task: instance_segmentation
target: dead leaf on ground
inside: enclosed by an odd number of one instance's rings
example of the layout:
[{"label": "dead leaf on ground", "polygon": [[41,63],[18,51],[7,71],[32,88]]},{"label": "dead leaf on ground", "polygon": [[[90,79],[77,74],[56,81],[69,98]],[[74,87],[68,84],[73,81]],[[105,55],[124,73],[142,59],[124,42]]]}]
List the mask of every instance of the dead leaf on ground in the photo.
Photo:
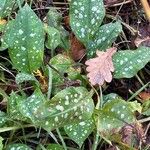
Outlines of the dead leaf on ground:
[{"label": "dead leaf on ground", "polygon": [[139,28],[139,33],[137,37],[134,42],[134,43],[136,47],[143,46],[150,47],[150,25],[141,25]]},{"label": "dead leaf on ground", "polygon": [[74,58],[72,59],[76,61],[81,59],[85,54],[85,48],[83,44],[73,35],[70,37],[71,45],[71,57]]},{"label": "dead leaf on ground", "polygon": [[112,56],[113,56],[117,49],[118,48],[113,47],[108,49],[107,50],[106,52],[98,51],[97,50],[97,55],[98,57],[88,60],[87,60],[85,64],[88,66],[86,69],[88,73],[87,76],[92,85],[96,85],[96,84],[100,85],[100,86],[104,84],[105,80],[107,82],[111,82],[112,80],[112,72],[114,72],[114,68],[112,60]]},{"label": "dead leaf on ground", "polygon": [[144,101],[150,100],[150,91],[143,91],[145,92],[141,92],[139,95],[140,98]]}]

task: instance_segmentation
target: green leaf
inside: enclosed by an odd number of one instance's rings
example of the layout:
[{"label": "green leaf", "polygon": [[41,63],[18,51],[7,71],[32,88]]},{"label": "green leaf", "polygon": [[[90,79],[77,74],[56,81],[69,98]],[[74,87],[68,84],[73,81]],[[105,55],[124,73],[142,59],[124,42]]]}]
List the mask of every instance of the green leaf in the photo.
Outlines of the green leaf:
[{"label": "green leaf", "polygon": [[[66,50],[70,49],[69,38],[69,34],[64,28],[61,24],[62,18],[63,20],[62,15],[54,8],[52,7],[51,6],[47,15],[47,20],[49,27],[53,27],[59,31],[61,43],[60,41],[59,46],[65,49]],[[51,44],[53,44],[52,42]]]},{"label": "green leaf", "polygon": [[[26,4],[18,13],[18,14],[15,20],[12,22],[11,27],[11,28],[8,26],[3,40],[9,48],[9,54],[12,61],[15,67],[19,70],[23,72],[32,72],[37,69],[41,66],[43,60],[44,44],[44,35],[43,24],[29,6]],[[4,38],[6,37],[11,37],[9,38]]]},{"label": "green leaf", "polygon": [[70,58],[70,57],[60,54],[58,54],[58,55],[54,57],[50,60],[50,64],[60,72],[60,74],[59,74],[55,71],[52,70],[53,78],[53,93],[57,93],[58,92],[63,88],[64,80],[62,78],[64,75],[65,72],[67,74],[67,78],[71,81],[72,80],[77,80],[81,75],[80,76],[80,72],[79,70],[74,68],[75,62],[71,59]]},{"label": "green leaf", "polygon": [[18,103],[21,103],[19,102],[24,101],[25,98],[13,92],[12,92],[8,100],[7,105],[7,112],[9,117],[13,119],[24,121],[28,120],[20,113]]},{"label": "green leaf", "polygon": [[117,78],[130,78],[136,75],[138,71],[142,69],[150,60],[150,48],[146,47],[141,47],[136,50],[130,50],[120,51],[116,53],[115,54],[113,58],[114,68],[115,68],[114,77]]},{"label": "green leaf", "polygon": [[99,29],[93,38],[94,39],[90,42],[89,43],[87,47],[88,48],[87,55],[90,58],[95,56],[97,50],[104,51],[108,48],[110,47],[122,30],[122,26],[121,26],[120,22],[114,22],[116,23],[112,23],[106,24],[100,27]]},{"label": "green leaf", "polygon": [[59,46],[61,42],[61,37],[60,32],[56,29],[52,27],[47,27],[46,30],[47,34],[48,34],[46,46],[48,46],[46,47],[52,50],[52,51],[56,49],[54,48],[57,48],[58,44]]},{"label": "green leaf", "polygon": [[150,100],[148,100],[144,102],[142,106],[143,107],[142,114],[148,116],[150,116]]},{"label": "green leaf", "polygon": [[105,10],[104,5],[102,0],[72,0],[70,4],[70,23],[72,30],[81,42],[83,42],[85,45],[86,46],[90,38],[91,40],[92,38],[97,31],[98,31],[101,24],[105,15]]},{"label": "green leaf", "polygon": [[38,125],[38,124],[41,120],[40,119],[44,117],[46,114],[47,116],[47,111],[43,109],[45,109],[44,104],[45,100],[46,100],[44,96],[40,90],[40,89],[37,88],[31,96],[18,103],[18,107],[20,112],[24,117],[28,118],[34,123]]},{"label": "green leaf", "polygon": [[[0,18],[2,18],[6,17],[11,14],[11,13],[13,9],[18,7],[17,2],[17,0],[0,0]],[[20,0],[21,3],[23,3],[23,0]]]},{"label": "green leaf", "polygon": [[48,130],[49,131],[52,127],[52,129],[60,127],[62,127],[65,125],[74,123],[78,123],[85,120],[87,120],[92,117],[91,116],[93,112],[94,106],[92,98],[91,98],[92,96],[85,88],[81,87],[76,87],[78,88],[73,87],[69,87],[61,91],[57,94],[48,102],[46,102],[45,106],[47,106],[47,110],[49,111],[49,114],[47,118],[45,118],[45,121],[47,121],[44,128]]},{"label": "green leaf", "polygon": [[5,124],[7,120],[7,116],[6,115],[4,112],[0,111],[0,127],[1,127]]},{"label": "green leaf", "polygon": [[19,144],[11,144],[6,147],[6,150],[34,150],[32,149],[26,145],[25,144],[21,144],[17,143]]},{"label": "green leaf", "polygon": [[46,101],[42,93],[38,89],[34,92],[35,93],[26,99],[26,100],[19,103],[19,109],[23,116],[24,116],[31,119],[31,120],[35,125],[40,126],[48,131],[52,131],[51,130],[59,127],[63,127],[65,125],[69,123],[77,122],[81,122],[83,120],[89,119],[91,116],[93,112],[94,106],[91,96],[85,88],[79,87],[77,88],[71,87],[64,90],[63,90],[53,97],[50,101]]},{"label": "green leaf", "polygon": [[58,144],[50,144],[45,148],[48,150],[64,150],[62,146]]},{"label": "green leaf", "polygon": [[0,135],[0,150],[3,150],[3,142],[2,144],[3,139]]},{"label": "green leaf", "polygon": [[95,127],[94,122],[92,119],[88,119],[90,120],[86,120],[76,124],[66,125],[64,128],[67,135],[81,147],[87,137],[90,135],[94,128]]},{"label": "green leaf", "polygon": [[17,73],[16,79],[16,83],[19,84],[26,81],[34,81],[39,87],[39,83],[38,80],[33,76],[35,75],[24,73],[19,73],[18,75]]},{"label": "green leaf", "polygon": [[135,114],[134,116],[135,109],[132,108],[130,103],[127,102],[121,99],[114,99],[116,100],[111,100],[106,103],[105,103],[104,107],[100,110],[99,117],[99,123],[98,130],[102,133],[109,133],[111,130],[116,129],[123,127],[126,123],[130,124],[135,122],[136,121]]}]

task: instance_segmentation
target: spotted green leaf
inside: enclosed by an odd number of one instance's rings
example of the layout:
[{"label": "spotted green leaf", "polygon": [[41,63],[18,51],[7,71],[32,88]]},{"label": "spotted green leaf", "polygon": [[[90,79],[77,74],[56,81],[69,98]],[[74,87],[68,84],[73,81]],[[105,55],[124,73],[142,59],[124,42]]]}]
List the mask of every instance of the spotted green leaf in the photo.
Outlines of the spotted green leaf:
[{"label": "spotted green leaf", "polygon": [[[11,13],[13,9],[14,8],[18,7],[17,2],[17,0],[0,0],[0,18],[3,18],[11,14]],[[24,0],[20,0],[21,4],[23,1]]]},{"label": "spotted green leaf", "polygon": [[94,106],[91,93],[88,92],[85,88],[81,87],[70,87],[61,91],[57,94],[48,102],[46,102],[47,109],[49,112],[49,117],[47,117],[47,120],[45,124],[45,129],[49,130],[50,128],[54,128],[61,127],[65,125],[74,123],[78,123],[84,120],[87,120],[92,117],[91,116],[93,112]]},{"label": "spotted green leaf", "polygon": [[6,150],[33,150],[33,149],[24,144],[23,144],[17,143],[19,144],[11,144],[6,147]]},{"label": "spotted green leaf", "polygon": [[64,129],[65,129],[65,131],[70,138],[74,141],[81,147],[85,140],[91,133],[93,130],[95,126],[94,127],[94,122],[91,118],[90,120],[86,120],[76,124],[66,125]]},{"label": "spotted green leaf", "polygon": [[77,80],[78,78],[79,76],[80,78],[80,71],[72,66],[76,65],[75,64],[75,62],[69,57],[65,55],[59,54],[58,55],[54,57],[50,60],[50,64],[59,71],[61,75],[60,75],[54,71],[52,69],[53,75],[53,80],[52,78],[53,82],[52,80],[53,84],[53,93],[56,93],[62,89],[60,88],[65,88],[63,87],[64,83],[64,82],[62,78],[66,72],[67,76],[68,74],[67,78],[70,80]]},{"label": "spotted green leaf", "polygon": [[112,130],[115,129],[117,129],[123,127],[126,123],[130,124],[135,122],[136,120],[134,113],[135,111],[131,105],[131,104],[121,99],[114,99],[116,100],[111,100],[106,103],[105,103],[104,107],[100,110],[99,117],[99,125],[98,130],[102,133],[107,133]]},{"label": "spotted green leaf", "polygon": [[19,102],[18,105],[20,113],[25,117],[30,119],[31,121],[37,125],[41,120],[39,120],[46,116],[47,114],[47,112],[44,106],[44,103],[46,99],[45,98],[41,91],[37,88],[31,96],[27,98],[22,101]]},{"label": "spotted green leaf", "polygon": [[49,27],[46,28],[47,36],[48,34],[47,39],[47,43],[46,44],[47,48],[51,49],[52,51],[56,49],[54,48],[57,48],[58,44],[59,46],[61,42],[61,37],[60,33],[56,28],[52,27],[47,26]]},{"label": "spotted green leaf", "polygon": [[87,47],[88,51],[87,52],[87,56],[90,58],[94,57],[96,54],[96,52],[97,50],[104,51],[108,48],[110,47],[122,30],[122,26],[121,26],[120,22],[114,22],[116,23],[112,23],[106,24],[100,27],[96,34],[94,35],[92,40],[90,41],[89,42]]},{"label": "spotted green leaf", "polygon": [[7,111],[9,118],[10,118],[18,120],[24,121],[27,119],[20,113],[18,103],[24,100],[25,98],[13,92],[12,92],[8,100],[7,105]]},{"label": "spotted green leaf", "polygon": [[65,49],[66,50],[68,50],[70,48],[69,39],[69,34],[64,28],[61,24],[62,18],[63,20],[62,15],[54,8],[52,7],[51,6],[47,15],[47,18],[48,26],[51,27],[55,28],[56,31],[56,28],[58,33],[59,31],[60,37],[60,41],[59,46]]},{"label": "spotted green leaf", "polygon": [[64,150],[62,146],[58,144],[49,144],[46,148],[46,150]]},{"label": "spotted green leaf", "polygon": [[33,76],[35,75],[24,73],[19,73],[18,75],[17,73],[16,79],[16,83],[19,84],[26,81],[34,81],[38,86],[39,84],[39,83],[35,77]]},{"label": "spotted green leaf", "polygon": [[3,150],[3,142],[2,144],[3,139],[0,135],[0,150]]},{"label": "spotted green leaf", "polygon": [[59,127],[63,127],[65,125],[69,123],[76,122],[80,122],[83,120],[89,119],[91,117],[94,107],[93,100],[92,102],[91,96],[85,88],[79,87],[77,88],[71,87],[61,91],[50,100],[45,102],[45,98],[44,98],[42,93],[38,90],[35,91],[34,94],[29,97],[24,101],[20,102],[19,107],[19,109],[22,115],[30,119],[35,125],[40,126],[48,131],[52,131],[51,130]]},{"label": "spotted green leaf", "polygon": [[115,54],[113,58],[114,67],[115,67],[114,77],[117,78],[130,78],[136,75],[138,71],[142,69],[150,60],[150,48],[146,47],[141,47],[136,50],[130,50],[120,51]]},{"label": "spotted green leaf", "polygon": [[6,115],[4,112],[0,111],[0,127],[1,127],[5,124],[7,120],[7,116]]},{"label": "spotted green leaf", "polygon": [[36,15],[28,5],[26,4],[18,13],[17,17],[16,18],[12,23],[10,29],[10,26],[8,26],[5,34],[7,34],[3,36],[9,37],[11,38],[4,38],[2,41],[8,45],[9,49],[9,54],[14,66],[15,67],[19,70],[23,72],[32,72],[40,67],[42,63],[43,58],[44,46],[44,34],[43,25],[39,18]]},{"label": "spotted green leaf", "polygon": [[104,5],[102,0],[72,0],[70,6],[70,24],[73,31],[78,38],[86,45],[87,45],[88,41],[92,38],[97,31],[98,31],[101,24],[105,15],[105,10]]}]

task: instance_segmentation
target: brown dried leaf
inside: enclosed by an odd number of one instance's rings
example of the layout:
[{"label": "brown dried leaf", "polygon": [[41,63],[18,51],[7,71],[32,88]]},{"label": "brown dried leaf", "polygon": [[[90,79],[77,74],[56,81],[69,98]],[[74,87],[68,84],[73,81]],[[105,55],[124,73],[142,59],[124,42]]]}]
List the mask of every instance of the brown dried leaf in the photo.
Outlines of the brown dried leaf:
[{"label": "brown dried leaf", "polygon": [[74,36],[72,36],[70,37],[71,45],[71,57],[74,58],[72,59],[76,61],[82,58],[85,54],[85,48],[83,44]]},{"label": "brown dried leaf", "polygon": [[147,91],[139,93],[139,96],[143,101],[150,100],[150,91]]},{"label": "brown dried leaf", "polygon": [[87,69],[86,69],[88,73],[87,76],[92,85],[97,85],[95,84],[102,85],[103,85],[105,81],[107,82],[111,82],[112,78],[112,73],[110,73],[114,71],[113,61],[112,63],[112,57],[115,52],[116,52],[117,48],[113,47],[108,49],[107,50],[106,52],[98,51],[97,50],[97,55],[98,57],[88,60],[87,60],[85,64],[88,65]]}]

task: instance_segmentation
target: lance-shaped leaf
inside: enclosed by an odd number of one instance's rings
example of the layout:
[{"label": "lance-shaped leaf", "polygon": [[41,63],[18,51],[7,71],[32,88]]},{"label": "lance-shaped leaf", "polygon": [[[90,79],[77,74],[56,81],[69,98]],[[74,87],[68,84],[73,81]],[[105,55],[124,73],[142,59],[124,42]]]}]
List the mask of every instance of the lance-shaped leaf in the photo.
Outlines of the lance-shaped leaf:
[{"label": "lance-shaped leaf", "polygon": [[19,143],[17,144],[11,144],[6,147],[6,150],[33,150],[33,149],[24,144]]},{"label": "lance-shaped leaf", "polygon": [[20,112],[21,112],[23,116],[30,118],[33,123],[38,126],[40,126],[47,130],[47,131],[51,131],[51,130],[59,127],[63,127],[65,125],[69,123],[77,122],[81,122],[83,120],[89,119],[91,116],[93,112],[94,106],[91,96],[85,88],[80,87],[78,88],[71,87],[64,90],[63,90],[56,95],[49,101],[45,101],[45,100],[42,93],[38,90],[36,90],[32,96],[28,98],[24,101],[20,102],[19,106]]},{"label": "lance-shaped leaf", "polygon": [[[14,8],[18,7],[17,2],[17,0],[0,0],[0,18],[3,18],[9,15],[10,15],[11,11],[12,13],[13,8]],[[23,3],[23,0],[20,0],[20,3]]]},{"label": "lance-shaped leaf", "polygon": [[106,103],[105,103],[104,107],[100,110],[99,117],[99,125],[98,130],[102,133],[110,133],[108,132],[114,129],[118,129],[122,127],[126,124],[130,124],[135,122],[136,120],[134,113],[136,110],[135,108],[133,109],[132,105],[129,103],[121,99],[114,99],[116,100],[111,100]]},{"label": "lance-shaped leaf", "polygon": [[60,46],[61,40],[61,35],[59,31],[55,28],[53,27],[48,27],[50,26],[46,27],[47,37],[48,35],[47,39],[48,37],[46,44],[47,48],[51,49],[52,51],[55,50],[55,47],[56,49],[59,44]]},{"label": "lance-shaped leaf", "polygon": [[76,124],[66,125],[64,129],[65,129],[65,131],[70,138],[74,141],[81,147],[87,137],[90,135],[94,128],[95,127],[94,122],[92,119],[88,119],[90,120],[86,120]]},{"label": "lance-shaped leaf", "polygon": [[[64,28],[61,24],[62,18],[63,20],[62,15],[54,8],[52,7],[51,6],[47,15],[47,18],[48,26],[51,27],[55,28],[56,31],[56,28],[58,33],[59,31],[60,37],[60,41],[59,46],[60,46],[66,50],[68,50],[70,48],[69,39],[69,34]],[[50,39],[49,38],[51,37],[48,37],[48,42]],[[47,33],[50,34],[50,32]],[[52,42],[51,44],[53,44]]]},{"label": "lance-shaped leaf", "polygon": [[4,112],[0,111],[0,127],[1,127],[5,124],[7,120],[7,116],[6,115]]},{"label": "lance-shaped leaf", "polygon": [[48,102],[46,102],[47,109],[49,112],[49,117],[48,115],[45,119],[45,121],[47,121],[44,128],[48,130],[52,129],[50,128],[55,128],[64,126],[65,125],[74,123],[78,123],[84,120],[87,120],[92,117],[91,116],[93,112],[94,106],[92,98],[91,98],[92,96],[85,88],[81,87],[76,87],[78,88],[73,87],[69,87],[61,91],[57,94]]},{"label": "lance-shaped leaf", "polygon": [[136,75],[138,71],[142,69],[150,60],[150,48],[146,47],[141,47],[136,50],[130,50],[120,51],[115,54],[113,58],[114,68],[115,68],[114,77],[117,78],[130,78]]},{"label": "lance-shaped leaf", "polygon": [[7,28],[5,37],[6,36],[11,38],[6,39],[6,37],[4,42],[8,45],[9,49],[9,54],[14,65],[17,69],[23,72],[32,72],[40,67],[42,63],[43,58],[44,46],[44,34],[43,25],[39,18],[36,15],[28,5],[26,4],[18,13],[17,17],[16,18],[13,22],[11,26],[11,27]]},{"label": "lance-shaped leaf", "polygon": [[90,41],[89,42],[87,47],[88,51],[87,52],[87,56],[90,58],[94,57],[96,53],[96,50],[104,51],[108,48],[110,47],[122,30],[122,26],[121,26],[120,22],[114,22],[116,23],[112,23],[106,24],[100,27],[96,34],[94,36],[92,40]]},{"label": "lance-shaped leaf", "polygon": [[98,31],[101,24],[105,15],[105,10],[103,2],[103,0],[72,0],[70,6],[70,21],[71,27],[76,36],[85,44],[85,46],[87,45],[89,38],[90,40],[97,31]]},{"label": "lance-shaped leaf", "polygon": [[37,124],[41,121],[40,119],[46,116],[44,115],[47,115],[47,112],[45,108],[44,109],[44,104],[45,100],[46,100],[44,96],[40,90],[40,89],[37,88],[31,96],[26,99],[23,99],[25,100],[19,102],[18,105],[20,113],[25,117],[29,118],[33,123]]},{"label": "lance-shaped leaf", "polygon": [[9,99],[8,98],[7,107],[7,112],[9,117],[13,119],[24,121],[27,119],[20,113],[18,105],[19,102],[24,100],[26,98],[19,96],[21,95],[15,94],[17,93],[12,92]]},{"label": "lance-shaped leaf", "polygon": [[112,48],[106,50],[108,51],[104,52],[98,51],[97,52],[98,57],[88,60],[87,60],[85,64],[88,65],[87,69],[86,69],[89,73],[87,75],[92,85],[97,85],[95,84],[102,85],[104,84],[104,81],[111,82],[112,78],[112,76],[111,72],[115,71],[114,70],[113,64],[112,61],[112,57],[116,51],[116,48],[114,47]]},{"label": "lance-shaped leaf", "polygon": [[18,75],[17,73],[16,79],[16,83],[19,84],[26,81],[34,81],[35,82],[37,86],[39,86],[39,82],[38,81],[34,76],[34,75],[29,74],[25,73],[19,73]]}]

